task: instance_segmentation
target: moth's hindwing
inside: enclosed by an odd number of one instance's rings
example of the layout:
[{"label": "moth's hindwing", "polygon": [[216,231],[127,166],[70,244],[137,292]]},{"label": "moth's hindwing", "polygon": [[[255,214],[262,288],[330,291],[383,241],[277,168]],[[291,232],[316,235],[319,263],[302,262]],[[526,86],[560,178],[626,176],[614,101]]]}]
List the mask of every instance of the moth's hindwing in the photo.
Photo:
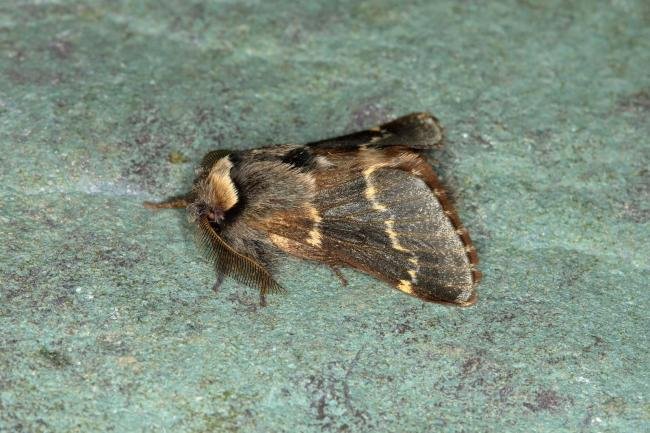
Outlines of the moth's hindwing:
[{"label": "moth's hindwing", "polygon": [[443,129],[437,118],[428,113],[412,113],[376,127],[346,135],[310,143],[305,146],[322,150],[326,149],[353,150],[362,146],[377,148],[384,148],[392,146],[404,146],[415,149],[426,149],[441,146],[443,142]]}]

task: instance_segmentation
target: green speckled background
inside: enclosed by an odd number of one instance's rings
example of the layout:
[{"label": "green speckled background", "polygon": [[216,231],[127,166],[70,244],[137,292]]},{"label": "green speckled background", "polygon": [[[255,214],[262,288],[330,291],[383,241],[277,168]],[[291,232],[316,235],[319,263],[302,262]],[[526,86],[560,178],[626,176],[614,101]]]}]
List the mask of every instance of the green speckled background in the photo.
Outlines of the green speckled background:
[{"label": "green speckled background", "polygon": [[[650,430],[649,282],[650,274],[650,3],[644,0],[580,1],[308,1],[86,1],[2,1],[0,8],[0,432],[641,432]],[[440,117],[448,132],[447,148],[434,154],[437,170],[457,195],[458,208],[479,249],[484,277],[477,306],[465,310],[422,303],[354,271],[345,271],[351,283],[345,288],[326,268],[291,260],[279,278],[290,290],[260,310],[255,292],[228,280],[219,296],[213,295],[211,266],[199,256],[181,210],[155,213],[143,209],[140,202],[185,191],[202,154],[216,147],[247,148],[272,143],[314,140],[368,126],[413,111],[429,111]]]}]

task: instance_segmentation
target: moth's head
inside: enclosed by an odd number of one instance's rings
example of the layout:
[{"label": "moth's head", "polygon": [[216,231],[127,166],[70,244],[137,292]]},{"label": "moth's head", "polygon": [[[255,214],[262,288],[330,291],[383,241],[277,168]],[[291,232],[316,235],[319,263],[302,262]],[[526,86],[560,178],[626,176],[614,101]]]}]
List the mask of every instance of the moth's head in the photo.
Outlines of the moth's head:
[{"label": "moth's head", "polygon": [[189,217],[192,222],[205,219],[212,225],[220,225],[224,220],[227,212],[235,207],[240,202],[240,194],[233,180],[231,171],[234,167],[233,158],[229,151],[216,151],[208,153],[205,157],[199,169],[197,178],[194,183],[195,201],[188,207]]}]

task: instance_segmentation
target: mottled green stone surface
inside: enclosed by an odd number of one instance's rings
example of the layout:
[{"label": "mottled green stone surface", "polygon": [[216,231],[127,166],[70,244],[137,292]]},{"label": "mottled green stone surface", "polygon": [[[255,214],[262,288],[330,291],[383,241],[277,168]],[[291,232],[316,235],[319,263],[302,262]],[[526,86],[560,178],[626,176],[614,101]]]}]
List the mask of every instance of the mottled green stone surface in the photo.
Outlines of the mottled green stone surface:
[{"label": "mottled green stone surface", "polygon": [[[649,282],[650,230],[650,3],[644,0],[459,2],[345,1],[65,1],[2,1],[0,10],[0,432],[531,432],[641,432],[650,430]],[[202,154],[213,147],[247,148],[270,143],[311,141],[369,125],[412,111],[432,111],[445,123],[448,147],[433,154],[438,171],[455,192],[460,213],[478,245],[484,277],[477,306],[465,310],[423,303],[349,270],[350,286],[343,288],[327,268],[290,260],[279,277],[290,291],[260,310],[255,293],[228,280],[219,296],[211,294],[212,268],[198,255],[182,211],[148,212],[140,202],[185,191]]]}]

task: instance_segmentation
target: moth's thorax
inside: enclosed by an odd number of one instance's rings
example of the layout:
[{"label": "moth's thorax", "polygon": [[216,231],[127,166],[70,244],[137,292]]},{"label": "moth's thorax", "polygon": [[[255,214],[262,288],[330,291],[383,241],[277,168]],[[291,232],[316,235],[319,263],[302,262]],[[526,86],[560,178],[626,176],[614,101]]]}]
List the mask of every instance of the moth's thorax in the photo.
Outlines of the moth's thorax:
[{"label": "moth's thorax", "polygon": [[230,174],[233,164],[228,156],[218,160],[211,168],[203,182],[199,197],[208,207],[217,211],[224,213],[234,207],[239,202],[239,194]]}]

